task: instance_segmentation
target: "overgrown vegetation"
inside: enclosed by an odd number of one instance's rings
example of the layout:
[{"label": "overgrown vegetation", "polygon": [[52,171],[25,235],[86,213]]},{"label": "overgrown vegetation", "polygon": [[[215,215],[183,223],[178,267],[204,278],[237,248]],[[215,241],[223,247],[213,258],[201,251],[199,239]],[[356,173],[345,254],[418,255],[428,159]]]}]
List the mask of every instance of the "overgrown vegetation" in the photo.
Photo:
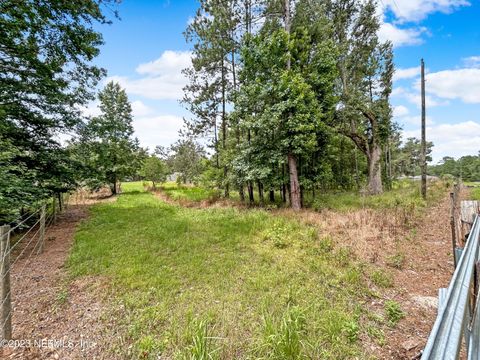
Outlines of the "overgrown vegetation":
[{"label": "overgrown vegetation", "polygon": [[160,354],[185,358],[231,358],[300,359],[307,358],[340,359],[352,358],[361,354],[357,336],[363,331],[358,319],[362,312],[361,299],[367,292],[363,271],[349,256],[325,243],[314,229],[286,219],[274,217],[263,210],[209,209],[193,209],[169,205],[144,192],[141,182],[123,185],[124,194],[115,202],[95,205],[91,209],[92,217],[79,228],[68,266],[72,276],[97,275],[108,278],[111,290],[123,310],[116,315],[117,325],[124,331],[125,341],[133,344],[129,354],[124,354],[126,348],[116,349],[124,356],[155,358]]}]

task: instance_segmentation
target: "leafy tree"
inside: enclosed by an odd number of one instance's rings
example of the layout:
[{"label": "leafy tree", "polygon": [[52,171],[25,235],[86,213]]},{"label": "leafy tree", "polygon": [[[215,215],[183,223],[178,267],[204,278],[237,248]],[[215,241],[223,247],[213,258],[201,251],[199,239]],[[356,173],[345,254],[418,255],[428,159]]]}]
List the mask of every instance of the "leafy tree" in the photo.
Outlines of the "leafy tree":
[{"label": "leafy tree", "polygon": [[86,178],[89,185],[97,188],[108,183],[113,194],[117,194],[117,186],[118,182],[135,175],[136,171],[140,168],[143,152],[139,146],[138,140],[133,138],[132,111],[126,92],[116,83],[110,81],[99,94],[101,115],[92,119],[81,129],[76,150],[77,155],[85,165],[87,170]]},{"label": "leafy tree", "polygon": [[161,183],[166,181],[167,175],[167,167],[164,161],[156,156],[151,156],[146,158],[143,164],[141,172],[143,176],[146,180],[152,181],[154,189],[156,187],[156,183]]},{"label": "leafy tree", "polygon": [[295,209],[301,208],[301,187],[312,185],[308,180],[307,171],[300,171],[310,165],[312,157],[318,157],[324,151],[328,132],[324,121],[332,110],[333,100],[333,89],[332,84],[335,78],[335,52],[332,42],[325,38],[310,33],[308,28],[298,25],[290,33],[288,0],[284,6],[285,15],[285,30],[275,24],[276,20],[269,20],[257,35],[247,37],[242,53],[242,68],[240,72],[241,86],[236,98],[235,107],[239,118],[244,118],[240,125],[253,135],[247,138],[240,153],[235,162],[236,173],[244,174],[246,181],[258,180],[260,189],[267,184],[271,190],[284,181],[285,170],[282,177],[278,169],[288,167],[289,190],[291,206]]},{"label": "leafy tree", "polygon": [[178,172],[183,182],[185,183],[197,181],[203,170],[203,166],[202,162],[205,157],[205,153],[202,147],[191,138],[187,138],[179,140],[170,147],[171,154],[168,161],[173,172]]},{"label": "leafy tree", "polygon": [[[395,161],[395,165],[398,169],[397,172],[402,175],[411,176],[419,175],[421,172],[421,141],[418,139],[413,137],[407,139],[404,145],[399,149],[399,153]],[[427,157],[426,158],[427,162],[432,162],[431,152],[432,154],[433,142],[427,142],[426,153]]]},{"label": "leafy tree", "polygon": [[99,1],[90,0],[71,2],[60,0],[45,1],[17,0],[19,1],[0,1],[0,135],[2,179],[10,185],[0,187],[0,207],[19,207],[50,195],[54,192],[64,191],[76,184],[67,154],[54,139],[59,133],[72,131],[81,119],[78,107],[87,103],[93,96],[92,90],[104,73],[102,69],[90,63],[98,54],[102,39],[100,34],[94,29],[95,23],[105,23],[106,19],[102,13]]},{"label": "leafy tree", "polygon": [[464,156],[456,160],[451,157],[445,157],[441,160],[439,164],[429,167],[429,171],[438,176],[443,176],[448,174],[466,181],[480,181],[480,152],[477,156],[473,155]]},{"label": "leafy tree", "polygon": [[[227,151],[228,119],[227,107],[230,100],[230,95],[236,86],[236,53],[238,49],[235,37],[239,18],[236,10],[239,0],[201,0],[196,16],[187,28],[185,34],[187,41],[194,42],[192,68],[184,70],[191,82],[185,87],[185,95],[184,102],[195,117],[193,121],[188,123],[191,131],[196,135],[213,132],[213,145],[217,167],[223,167],[224,173],[224,181],[225,197],[229,197],[229,185],[227,177],[228,168],[227,161],[221,158],[221,153]],[[217,140],[220,134],[222,141]],[[218,126],[218,120],[220,120],[220,130]]]},{"label": "leafy tree", "polygon": [[337,64],[339,74],[337,88],[340,99],[333,125],[337,131],[351,139],[362,153],[366,156],[368,164],[368,189],[371,194],[377,194],[383,192],[381,159],[382,153],[382,146],[392,132],[391,111],[389,100],[392,88],[392,78],[394,70],[392,45],[388,42],[383,43],[378,40],[378,32],[380,25],[376,12],[376,3],[372,0],[363,2],[352,0],[327,0],[326,5],[327,13],[332,22],[333,28],[333,35],[339,50]]}]

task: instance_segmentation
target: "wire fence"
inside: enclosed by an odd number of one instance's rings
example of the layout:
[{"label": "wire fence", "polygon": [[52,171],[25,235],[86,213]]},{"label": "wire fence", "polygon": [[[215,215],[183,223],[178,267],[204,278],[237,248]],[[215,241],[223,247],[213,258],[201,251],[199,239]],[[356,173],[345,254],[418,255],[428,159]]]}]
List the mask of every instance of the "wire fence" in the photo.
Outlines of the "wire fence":
[{"label": "wire fence", "polygon": [[[0,319],[0,340],[12,340],[12,318],[13,314],[11,278],[14,277],[16,284],[23,279],[28,265],[31,264],[34,257],[42,253],[45,247],[46,235],[46,231],[55,223],[58,212],[64,207],[62,196],[57,199],[53,198],[51,202],[42,204],[25,215],[6,225],[0,226]],[[11,269],[15,269],[14,273]]]}]

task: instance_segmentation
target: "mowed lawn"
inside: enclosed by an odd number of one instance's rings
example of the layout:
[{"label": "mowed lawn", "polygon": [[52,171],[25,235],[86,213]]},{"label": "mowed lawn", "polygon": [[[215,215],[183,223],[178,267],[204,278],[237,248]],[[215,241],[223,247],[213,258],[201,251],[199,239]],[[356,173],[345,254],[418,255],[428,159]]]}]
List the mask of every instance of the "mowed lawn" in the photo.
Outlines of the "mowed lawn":
[{"label": "mowed lawn", "polygon": [[360,324],[363,311],[361,304],[368,292],[362,266],[353,262],[348,252],[335,249],[331,241],[311,228],[261,210],[217,209],[192,209],[167,204],[142,189],[141,183],[123,184],[124,193],[115,202],[93,205],[89,220],[81,224],[67,265],[73,277],[92,275],[107,279],[109,296],[104,298],[112,304],[116,335],[111,340],[117,358],[133,358],[192,359],[330,359],[368,358],[362,352],[359,338],[364,332]]}]

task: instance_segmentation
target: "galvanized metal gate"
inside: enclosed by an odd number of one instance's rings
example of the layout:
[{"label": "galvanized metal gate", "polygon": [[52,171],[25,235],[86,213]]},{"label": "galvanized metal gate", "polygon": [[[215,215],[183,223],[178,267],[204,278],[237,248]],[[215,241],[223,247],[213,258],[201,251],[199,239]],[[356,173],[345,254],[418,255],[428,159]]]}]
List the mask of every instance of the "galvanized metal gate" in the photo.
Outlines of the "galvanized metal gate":
[{"label": "galvanized metal gate", "polygon": [[480,301],[478,301],[479,290],[478,286],[480,273],[477,269],[480,259],[479,247],[480,243],[480,218],[477,214],[475,217],[464,249],[457,249],[457,266],[448,288],[439,290],[439,298],[438,315],[431,332],[421,358],[425,360],[454,360],[458,358],[463,347],[469,360],[480,360]]}]

